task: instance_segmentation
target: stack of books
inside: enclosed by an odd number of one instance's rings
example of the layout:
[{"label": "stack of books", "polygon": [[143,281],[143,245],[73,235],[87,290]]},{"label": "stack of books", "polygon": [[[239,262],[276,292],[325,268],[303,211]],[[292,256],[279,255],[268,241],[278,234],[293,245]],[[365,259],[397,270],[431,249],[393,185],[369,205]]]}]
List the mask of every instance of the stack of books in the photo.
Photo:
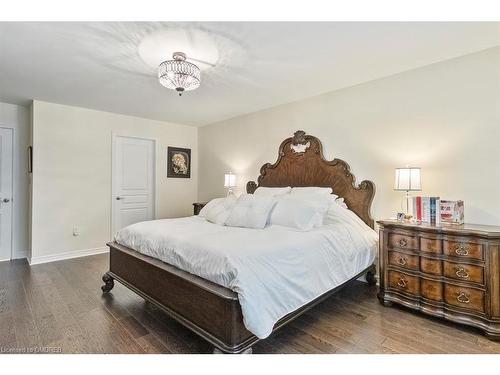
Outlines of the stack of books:
[{"label": "stack of books", "polygon": [[411,204],[410,211],[415,221],[434,224],[448,223],[449,224],[464,224],[464,206],[463,201],[459,200],[460,201],[441,200],[440,197],[429,197],[415,196],[410,201]]}]

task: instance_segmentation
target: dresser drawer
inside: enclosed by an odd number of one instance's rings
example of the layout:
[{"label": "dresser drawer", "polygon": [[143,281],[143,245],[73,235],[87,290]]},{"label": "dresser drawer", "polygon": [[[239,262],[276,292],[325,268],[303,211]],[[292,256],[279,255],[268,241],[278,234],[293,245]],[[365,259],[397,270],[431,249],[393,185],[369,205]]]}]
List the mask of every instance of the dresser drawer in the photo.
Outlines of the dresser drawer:
[{"label": "dresser drawer", "polygon": [[441,254],[442,252],[442,243],[441,239],[437,239],[431,238],[422,237],[420,240],[420,250],[423,252],[431,253],[436,254]]},{"label": "dresser drawer", "polygon": [[433,275],[442,275],[442,261],[438,259],[429,259],[421,256],[420,261],[420,268],[422,272]]},{"label": "dresser drawer", "polygon": [[420,282],[418,277],[417,277],[400,272],[392,270],[388,272],[388,282],[390,287],[394,289],[415,295],[419,295],[420,286]]},{"label": "dresser drawer", "polygon": [[444,299],[447,304],[474,311],[480,312],[484,312],[484,292],[476,289],[468,288],[446,284],[445,283],[444,290]]},{"label": "dresser drawer", "polygon": [[421,296],[428,299],[440,302],[443,301],[443,284],[439,282],[425,279],[421,279],[421,283],[420,292]]},{"label": "dresser drawer", "polygon": [[484,267],[480,266],[458,263],[446,261],[443,261],[444,269],[444,275],[449,278],[466,281],[476,282],[476,283],[484,284]]},{"label": "dresser drawer", "polygon": [[408,235],[397,233],[388,233],[388,247],[391,249],[409,249],[418,250],[418,239],[416,236]]},{"label": "dresser drawer", "polygon": [[419,268],[419,257],[416,255],[411,255],[396,251],[388,251],[388,260],[389,264],[400,267],[409,269],[413,269],[418,270]]},{"label": "dresser drawer", "polygon": [[443,240],[443,251],[445,255],[450,256],[457,257],[465,259],[473,259],[482,260],[484,259],[483,252],[482,244],[458,240]]}]

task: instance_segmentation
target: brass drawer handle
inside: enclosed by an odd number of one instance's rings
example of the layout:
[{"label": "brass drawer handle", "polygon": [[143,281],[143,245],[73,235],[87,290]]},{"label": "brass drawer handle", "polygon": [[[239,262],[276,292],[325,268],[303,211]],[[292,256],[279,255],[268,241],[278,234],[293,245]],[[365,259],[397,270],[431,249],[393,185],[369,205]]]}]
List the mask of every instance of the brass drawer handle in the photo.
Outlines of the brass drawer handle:
[{"label": "brass drawer handle", "polygon": [[407,240],[405,238],[401,238],[399,241],[399,246],[402,247],[406,247],[407,245]]},{"label": "brass drawer handle", "polygon": [[467,296],[465,292],[461,291],[458,293],[457,300],[461,303],[463,303],[468,304],[470,301],[469,297]]},{"label": "brass drawer handle", "polygon": [[397,263],[402,266],[408,265],[407,264],[407,258],[405,257],[400,257],[397,259]]},{"label": "brass drawer handle", "polygon": [[455,249],[455,253],[460,256],[467,256],[469,253],[469,247],[463,244],[458,244]]},{"label": "brass drawer handle", "polygon": [[397,284],[399,286],[402,288],[406,288],[407,284],[406,279],[405,281],[404,277],[400,277],[400,279]]},{"label": "brass drawer handle", "polygon": [[456,269],[456,276],[462,279],[469,279],[470,275],[469,274],[465,268],[461,266],[457,266]]}]

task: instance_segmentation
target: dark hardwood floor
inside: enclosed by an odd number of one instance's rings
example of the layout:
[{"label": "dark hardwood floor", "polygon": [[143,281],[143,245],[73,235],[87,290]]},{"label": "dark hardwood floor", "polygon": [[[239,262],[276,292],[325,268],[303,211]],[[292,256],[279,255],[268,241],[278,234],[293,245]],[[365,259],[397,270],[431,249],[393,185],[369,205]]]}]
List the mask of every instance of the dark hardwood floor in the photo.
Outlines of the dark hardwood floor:
[{"label": "dark hardwood floor", "polygon": [[[0,262],[0,353],[31,348],[67,353],[211,353],[213,347],[117,282],[111,294],[101,295],[101,275],[107,270],[108,261],[107,254],[39,265],[29,267],[26,261]],[[267,339],[254,345],[254,353],[500,353],[500,343],[488,340],[475,329],[458,326],[397,307],[385,308],[376,299],[376,288],[357,282],[311,310]]]}]

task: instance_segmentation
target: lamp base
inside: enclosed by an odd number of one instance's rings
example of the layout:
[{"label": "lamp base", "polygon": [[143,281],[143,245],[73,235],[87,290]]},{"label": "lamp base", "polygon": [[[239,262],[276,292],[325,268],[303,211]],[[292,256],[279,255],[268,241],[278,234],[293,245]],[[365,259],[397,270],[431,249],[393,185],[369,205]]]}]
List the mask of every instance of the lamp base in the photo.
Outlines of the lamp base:
[{"label": "lamp base", "polygon": [[397,214],[397,220],[400,222],[408,222],[412,221],[413,216],[412,215],[407,213],[400,212],[398,213]]},{"label": "lamp base", "polygon": [[406,210],[403,208],[403,204],[401,204],[401,209],[405,211],[401,213],[398,213],[398,217],[400,221],[410,221],[414,215],[410,214],[409,205],[410,196],[409,195],[409,191],[407,191],[406,190],[405,195]]}]

